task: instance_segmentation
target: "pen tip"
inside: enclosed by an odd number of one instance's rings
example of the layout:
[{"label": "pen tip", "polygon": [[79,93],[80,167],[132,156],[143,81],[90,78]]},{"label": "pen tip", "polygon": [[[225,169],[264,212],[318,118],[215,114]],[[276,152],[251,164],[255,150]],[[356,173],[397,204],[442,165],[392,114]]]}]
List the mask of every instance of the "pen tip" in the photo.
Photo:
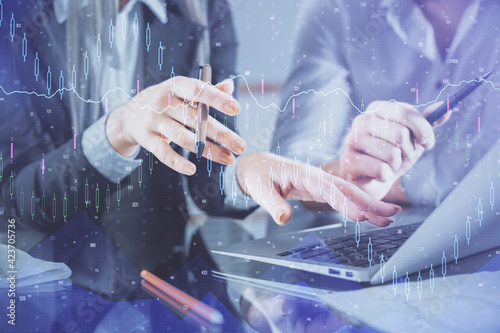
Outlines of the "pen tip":
[{"label": "pen tip", "polygon": [[492,70],[484,75],[483,74],[483,79],[485,79],[491,75],[495,70],[494,68],[493,70]]},{"label": "pen tip", "polygon": [[198,159],[200,159],[201,158],[204,151],[205,145],[206,144],[201,141],[199,141],[198,140],[197,145],[198,146],[196,154]]}]

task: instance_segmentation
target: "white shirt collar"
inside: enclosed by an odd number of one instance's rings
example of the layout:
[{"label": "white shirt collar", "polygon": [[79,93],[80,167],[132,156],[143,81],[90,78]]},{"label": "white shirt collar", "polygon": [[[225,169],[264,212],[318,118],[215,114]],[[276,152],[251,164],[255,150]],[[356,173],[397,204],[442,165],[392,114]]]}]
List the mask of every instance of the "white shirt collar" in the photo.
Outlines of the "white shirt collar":
[{"label": "white shirt collar", "polygon": [[[167,17],[167,10],[162,0],[130,0],[125,7],[120,11],[127,15],[132,10],[136,3],[141,2],[148,6],[161,23],[166,24],[168,20]],[[75,0],[54,0],[54,8],[56,19],[60,25],[68,19],[68,15],[69,3]],[[89,5],[89,0],[80,0],[80,8],[84,8]]]}]

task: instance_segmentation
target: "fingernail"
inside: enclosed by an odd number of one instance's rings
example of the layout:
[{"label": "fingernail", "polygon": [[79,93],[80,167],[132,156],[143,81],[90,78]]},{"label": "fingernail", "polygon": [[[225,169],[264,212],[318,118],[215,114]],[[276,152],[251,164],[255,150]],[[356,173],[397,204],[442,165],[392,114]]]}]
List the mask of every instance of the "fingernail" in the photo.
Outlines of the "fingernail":
[{"label": "fingernail", "polygon": [[398,205],[390,203],[386,203],[389,205],[394,208],[398,210],[399,213],[402,209],[402,207]]},{"label": "fingernail", "polygon": [[285,211],[281,209],[278,212],[277,217],[277,221],[279,224],[283,224],[282,219],[282,218],[285,213]]},{"label": "fingernail", "polygon": [[232,151],[239,155],[243,153],[246,148],[246,143],[242,140],[236,139],[238,140],[234,140],[230,143],[230,147]]},{"label": "fingernail", "polygon": [[190,164],[185,164],[183,167],[183,169],[184,173],[188,175],[192,175],[194,174],[196,170],[195,166],[194,166]]},{"label": "fingernail", "polygon": [[221,160],[223,163],[224,164],[232,164],[234,162],[235,158],[233,154],[228,151],[224,150],[221,155]]}]

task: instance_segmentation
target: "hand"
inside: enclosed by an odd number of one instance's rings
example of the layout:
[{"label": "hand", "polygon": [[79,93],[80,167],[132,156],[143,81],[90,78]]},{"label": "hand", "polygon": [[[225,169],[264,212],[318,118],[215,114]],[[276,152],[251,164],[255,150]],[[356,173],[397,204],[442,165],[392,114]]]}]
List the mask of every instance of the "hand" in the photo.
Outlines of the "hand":
[{"label": "hand", "polygon": [[[433,148],[435,141],[434,133],[431,125],[426,121],[425,116],[438,107],[442,102],[433,104],[426,109],[423,115],[410,105],[401,103],[376,101],[369,104],[364,114],[358,116],[354,119],[350,133],[347,135],[343,152],[338,163],[333,162],[323,165],[326,170],[339,168],[341,177],[357,186],[373,197],[380,200],[386,197],[393,186],[405,172],[409,170],[418,160],[425,150]],[[442,124],[448,119],[449,115],[445,115],[437,124]]]},{"label": "hand", "polygon": [[[230,96],[234,89],[233,80],[226,80],[216,86],[194,79],[178,76],[146,89],[111,113],[106,124],[106,132],[108,139],[115,150],[124,156],[132,156],[137,150],[139,145],[150,151],[163,163],[177,172],[188,175],[193,175],[196,170],[195,165],[174,151],[169,144],[172,142],[194,153],[196,149],[195,145],[196,137],[188,128],[196,129],[196,125],[199,120],[198,111],[195,107],[197,102],[204,103],[225,113],[232,116],[238,114],[241,105]],[[224,147],[211,142],[207,142],[203,155],[206,159],[209,149],[213,161],[222,164],[231,164],[236,159],[232,153],[240,154],[245,150],[246,144],[238,135],[228,129],[211,117],[208,120],[207,137]]]},{"label": "hand", "polygon": [[326,203],[352,220],[367,221],[378,226],[386,226],[394,221],[389,217],[401,210],[399,206],[382,202],[374,199],[363,191],[343,179],[329,174],[318,168],[268,153],[251,153],[243,156],[238,162],[236,173],[238,183],[242,190],[270,213],[277,224],[285,224],[291,219],[292,209],[285,199],[296,199]]}]

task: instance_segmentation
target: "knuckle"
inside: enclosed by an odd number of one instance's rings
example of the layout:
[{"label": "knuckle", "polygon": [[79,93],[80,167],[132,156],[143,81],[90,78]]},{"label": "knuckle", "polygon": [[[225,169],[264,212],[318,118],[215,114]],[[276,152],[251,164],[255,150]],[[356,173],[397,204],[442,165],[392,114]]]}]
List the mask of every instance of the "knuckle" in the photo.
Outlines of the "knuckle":
[{"label": "knuckle", "polygon": [[389,157],[388,161],[390,165],[393,169],[396,168],[397,165],[401,159],[401,150],[398,148],[394,148],[389,155]]},{"label": "knuckle", "polygon": [[222,94],[217,93],[212,99],[212,105],[216,107],[217,109],[221,108],[222,110],[222,106],[224,105],[224,100],[225,100]]},{"label": "knuckle", "polygon": [[404,126],[402,128],[402,139],[409,139],[410,137],[410,129],[409,131],[408,127]]},{"label": "knuckle", "polygon": [[394,150],[392,151],[387,155],[386,160],[386,161],[389,165],[393,165],[395,163],[396,159],[396,154]]},{"label": "knuckle", "polygon": [[383,108],[379,108],[380,105],[382,101],[378,100],[376,100],[368,104],[367,108],[365,109],[368,111],[374,110],[377,109],[379,110]]},{"label": "knuckle", "polygon": [[172,169],[176,169],[174,167],[175,162],[174,159],[175,159],[172,153],[166,153],[163,159],[163,163],[167,166]]},{"label": "knuckle", "polygon": [[185,131],[179,131],[178,133],[177,131],[175,138],[176,136],[176,140],[175,142],[179,145],[183,147],[187,146],[188,140],[186,133],[183,132]]},{"label": "knuckle", "polygon": [[181,164],[182,164],[179,158],[173,158],[172,168],[175,170],[180,170]]},{"label": "knuckle", "polygon": [[203,92],[204,88],[204,84],[200,81],[194,83],[193,91],[194,95],[194,100],[198,99],[198,101],[200,96]]},{"label": "knuckle", "polygon": [[228,139],[228,135],[227,131],[221,131],[223,132],[218,132],[217,138],[219,139],[216,141],[222,145],[224,145]]},{"label": "knuckle", "polygon": [[156,147],[154,154],[158,159],[161,163],[163,163],[165,158],[165,156],[167,153],[166,149],[160,144]]},{"label": "knuckle", "polygon": [[174,109],[174,108],[170,106],[165,109],[165,112],[167,116],[172,118],[175,114],[176,113],[176,109]]},{"label": "knuckle", "polygon": [[196,123],[198,116],[196,112],[193,112],[190,118],[190,120],[192,124],[196,124]]},{"label": "knuckle", "polygon": [[365,208],[368,212],[373,214],[377,214],[377,210],[378,210],[376,206],[371,202],[367,203]]},{"label": "knuckle", "polygon": [[[352,129],[347,135],[346,137],[345,144],[346,147],[349,147],[354,144],[354,132]],[[353,127],[354,129],[354,126]]]},{"label": "knuckle", "polygon": [[174,170],[180,170],[182,164],[180,158],[172,154],[169,154],[166,159],[167,165],[169,167]]},{"label": "knuckle", "polygon": [[409,117],[413,117],[417,115],[420,115],[420,113],[409,104],[404,103],[402,106],[401,105],[404,114],[407,118]]},{"label": "knuckle", "polygon": [[395,135],[395,139],[396,143],[399,143],[399,145],[402,141],[403,135],[403,131],[396,131]]}]

